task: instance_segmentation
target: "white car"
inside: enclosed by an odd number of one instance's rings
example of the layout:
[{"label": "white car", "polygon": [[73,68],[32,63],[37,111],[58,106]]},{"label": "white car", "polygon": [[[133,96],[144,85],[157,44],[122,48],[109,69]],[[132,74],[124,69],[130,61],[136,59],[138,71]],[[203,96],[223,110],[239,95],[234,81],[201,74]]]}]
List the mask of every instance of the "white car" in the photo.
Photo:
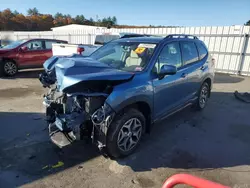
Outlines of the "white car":
[{"label": "white car", "polygon": [[88,56],[90,55],[96,50],[104,44],[113,40],[121,38],[139,37],[142,36],[151,36],[149,35],[142,34],[128,33],[103,33],[101,34],[97,34],[96,36],[94,45],[82,44],[53,44],[52,46],[52,50],[53,56],[70,56],[74,54],[80,54],[83,56]]}]

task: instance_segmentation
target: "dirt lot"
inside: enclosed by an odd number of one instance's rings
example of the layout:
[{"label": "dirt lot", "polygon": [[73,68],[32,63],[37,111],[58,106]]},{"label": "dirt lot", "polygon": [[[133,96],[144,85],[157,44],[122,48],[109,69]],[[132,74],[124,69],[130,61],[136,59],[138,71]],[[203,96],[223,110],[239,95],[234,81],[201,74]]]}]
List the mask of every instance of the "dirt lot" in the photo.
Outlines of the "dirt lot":
[{"label": "dirt lot", "polygon": [[[106,188],[151,187],[160,188],[166,177],[176,173],[184,172],[200,176],[233,187],[250,187],[250,104],[246,104],[235,99],[233,93],[236,89],[242,92],[250,91],[250,78],[225,75],[216,75],[215,82],[211,98],[207,107],[203,112],[195,112],[189,108],[169,118],[164,122],[154,127],[152,133],[146,136],[135,154],[127,158],[115,161],[102,157],[96,149],[90,144],[82,143],[60,150],[53,145],[48,139],[46,125],[44,121],[44,109],[42,105],[42,96],[44,91],[37,78],[38,71],[20,73],[15,79],[0,79],[0,186],[5,188],[18,186],[27,187],[101,187]],[[54,166],[59,162],[64,164],[60,167]]]}]

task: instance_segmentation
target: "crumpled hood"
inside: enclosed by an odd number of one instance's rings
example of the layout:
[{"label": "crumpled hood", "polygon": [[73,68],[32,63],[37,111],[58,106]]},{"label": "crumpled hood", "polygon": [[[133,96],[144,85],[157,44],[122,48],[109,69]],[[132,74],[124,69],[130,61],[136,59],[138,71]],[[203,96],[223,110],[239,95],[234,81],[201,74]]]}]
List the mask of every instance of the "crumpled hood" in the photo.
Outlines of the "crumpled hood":
[{"label": "crumpled hood", "polygon": [[113,68],[108,65],[94,60],[90,58],[64,58],[55,64],[55,71],[58,87],[60,91],[63,91],[68,88],[77,84],[91,81],[105,81],[105,80],[113,82],[119,81],[123,81],[131,79],[134,75],[134,73],[130,72],[123,71]]},{"label": "crumpled hood", "polygon": [[61,58],[65,63],[65,60],[63,59],[68,58],[85,58],[81,55],[77,54],[72,54],[74,55],[66,56],[53,56],[48,59],[44,62],[43,66],[46,72],[51,71],[55,68],[55,65],[61,61]]}]

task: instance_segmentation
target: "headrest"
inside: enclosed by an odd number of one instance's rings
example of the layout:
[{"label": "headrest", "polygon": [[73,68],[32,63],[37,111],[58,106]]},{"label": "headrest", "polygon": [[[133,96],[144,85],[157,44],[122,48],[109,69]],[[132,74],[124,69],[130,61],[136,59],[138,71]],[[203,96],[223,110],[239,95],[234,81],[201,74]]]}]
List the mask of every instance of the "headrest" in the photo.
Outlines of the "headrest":
[{"label": "headrest", "polygon": [[133,50],[131,50],[130,57],[134,58],[138,58],[139,57],[135,51]]}]

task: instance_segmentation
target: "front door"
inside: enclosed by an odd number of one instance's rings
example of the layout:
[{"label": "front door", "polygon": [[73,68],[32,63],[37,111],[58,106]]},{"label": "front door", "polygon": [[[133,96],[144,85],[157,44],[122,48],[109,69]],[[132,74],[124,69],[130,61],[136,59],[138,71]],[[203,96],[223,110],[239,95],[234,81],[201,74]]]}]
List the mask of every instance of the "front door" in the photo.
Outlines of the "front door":
[{"label": "front door", "polygon": [[[163,118],[174,109],[184,103],[184,99],[187,94],[187,76],[186,69],[182,67],[182,61],[180,47],[179,42],[173,42],[165,45],[160,54],[154,68],[153,72],[155,72],[155,78],[153,79],[154,95],[154,109],[155,121],[159,120]],[[175,75],[166,75],[163,79],[159,80],[157,76],[163,64],[173,65],[176,66],[178,71]]]},{"label": "front door", "polygon": [[47,50],[45,47],[44,41],[42,40],[33,40],[23,45],[27,47],[25,51],[19,51],[18,57],[19,59],[19,64],[21,68],[28,68],[37,67],[41,67],[45,60],[46,60],[50,57],[48,57],[48,52],[52,50]]}]

